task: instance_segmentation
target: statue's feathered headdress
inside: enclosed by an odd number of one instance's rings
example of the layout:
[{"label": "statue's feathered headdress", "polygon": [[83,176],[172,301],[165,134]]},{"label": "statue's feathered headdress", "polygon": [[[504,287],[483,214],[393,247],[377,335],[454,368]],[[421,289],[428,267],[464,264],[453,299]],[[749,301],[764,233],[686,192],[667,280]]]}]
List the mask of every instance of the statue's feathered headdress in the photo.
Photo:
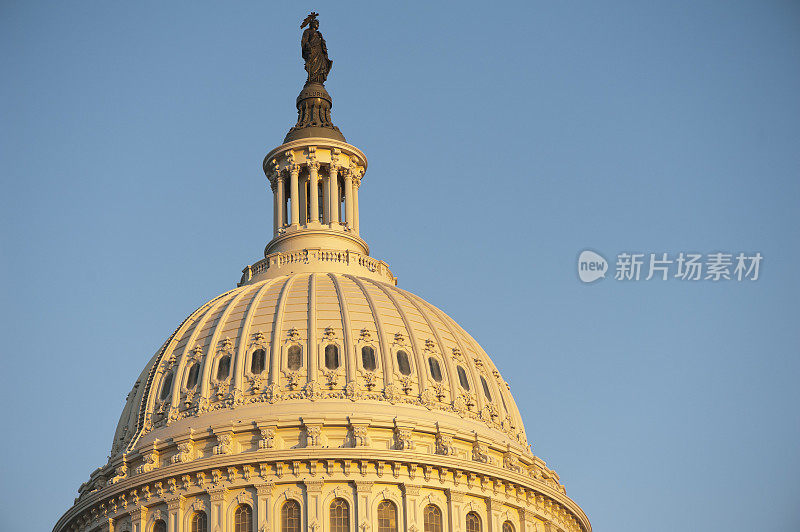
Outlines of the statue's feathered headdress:
[{"label": "statue's feathered headdress", "polygon": [[308,25],[319,16],[319,13],[315,12],[312,11],[304,20],[301,25],[301,29],[306,27]]}]

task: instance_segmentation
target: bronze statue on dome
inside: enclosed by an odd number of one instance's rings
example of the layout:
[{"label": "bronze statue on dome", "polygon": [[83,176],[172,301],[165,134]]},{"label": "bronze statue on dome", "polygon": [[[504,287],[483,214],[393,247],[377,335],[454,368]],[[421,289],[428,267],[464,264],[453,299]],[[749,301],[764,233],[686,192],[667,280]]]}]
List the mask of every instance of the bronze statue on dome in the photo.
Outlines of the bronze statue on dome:
[{"label": "bronze statue on dome", "polygon": [[308,74],[306,85],[313,83],[318,83],[323,85],[332,66],[332,61],[328,58],[328,54],[325,40],[319,30],[319,22],[317,18],[319,14],[315,12],[311,12],[304,20],[301,25],[301,28],[308,26],[302,34],[301,42],[302,56],[305,61],[305,69]]}]

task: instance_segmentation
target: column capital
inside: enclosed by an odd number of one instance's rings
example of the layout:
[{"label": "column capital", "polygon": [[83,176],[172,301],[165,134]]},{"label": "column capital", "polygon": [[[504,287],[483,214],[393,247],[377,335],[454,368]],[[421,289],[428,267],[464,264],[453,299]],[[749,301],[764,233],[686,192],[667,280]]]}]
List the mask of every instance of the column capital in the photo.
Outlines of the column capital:
[{"label": "column capital", "polygon": [[355,481],[357,493],[370,493],[373,488],[374,482],[370,481]]},{"label": "column capital", "polygon": [[165,501],[167,505],[168,510],[172,511],[182,509],[184,503],[186,499],[182,495],[174,498],[170,498]]},{"label": "column capital", "polygon": [[274,483],[271,481],[267,481],[267,482],[254,485],[256,492],[258,496],[266,496],[270,495],[274,489]]},{"label": "column capital", "polygon": [[312,481],[306,480],[304,482],[306,489],[307,493],[312,494],[317,494],[321,493],[324,485],[324,481],[320,480],[316,481]]},{"label": "column capital", "polygon": [[226,494],[227,490],[223,487],[222,489],[210,490],[207,491],[211,502],[217,502],[224,501]]},{"label": "column capital", "polygon": [[406,496],[415,497],[419,495],[421,489],[421,485],[415,485],[403,483],[401,486],[401,488]]},{"label": "column capital", "polygon": [[464,498],[467,494],[466,492],[457,490],[448,489],[446,492],[447,497],[454,502],[459,503],[463,502]]},{"label": "column capital", "polygon": [[277,170],[275,171],[271,171],[266,174],[270,185],[270,187],[273,193],[277,191],[278,181],[280,178],[280,174]]}]

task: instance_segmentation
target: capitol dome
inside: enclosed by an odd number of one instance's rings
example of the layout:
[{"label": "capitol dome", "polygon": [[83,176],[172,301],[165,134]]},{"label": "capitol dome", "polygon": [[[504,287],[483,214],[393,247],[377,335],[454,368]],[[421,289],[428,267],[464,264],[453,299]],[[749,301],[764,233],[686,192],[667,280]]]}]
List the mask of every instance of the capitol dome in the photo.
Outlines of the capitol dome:
[{"label": "capitol dome", "polygon": [[368,245],[360,238],[359,189],[367,169],[366,155],[346,141],[330,117],[332,99],[323,85],[330,65],[314,13],[304,22],[303,52],[309,77],[297,100],[298,120],[281,145],[269,152],[262,163],[273,194],[273,234],[262,259],[244,268],[237,286],[200,306],[177,327],[140,373],[128,395],[114,436],[108,463],[96,469],[79,489],[75,503],[55,525],[54,532],[80,531],[137,532],[369,532],[592,532],[587,516],[568,496],[556,473],[533,454],[511,391],[488,355],[472,337],[440,309],[399,287],[386,262],[370,257]]},{"label": "capitol dome", "polygon": [[[456,435],[467,443],[488,441],[524,456],[527,451],[521,418],[506,384],[487,355],[469,335],[441,310],[384,280],[338,273],[296,273],[245,284],[206,303],[183,322],[143,371],[130,394],[115,435],[111,453],[117,454],[180,436],[201,423],[210,427],[230,424],[255,430],[258,423],[293,415],[299,420],[324,413],[325,425],[347,427],[350,419],[368,418],[372,427],[384,426],[383,448],[392,449],[393,428],[411,423],[431,434]],[[341,441],[329,440],[328,446],[345,447],[346,435]]]}]

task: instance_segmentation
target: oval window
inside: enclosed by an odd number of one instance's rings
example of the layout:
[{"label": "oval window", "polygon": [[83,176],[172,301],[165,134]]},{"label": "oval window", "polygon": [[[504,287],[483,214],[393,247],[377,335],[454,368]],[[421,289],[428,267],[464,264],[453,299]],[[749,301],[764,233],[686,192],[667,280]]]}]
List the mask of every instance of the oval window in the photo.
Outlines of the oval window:
[{"label": "oval window", "polygon": [[432,378],[438,382],[442,382],[442,376],[439,363],[435,358],[429,356],[428,360]]},{"label": "oval window", "polygon": [[251,368],[251,373],[255,374],[259,374],[263,372],[265,368],[266,355],[266,351],[263,349],[258,349],[252,353]]},{"label": "oval window", "polygon": [[484,393],[484,394],[489,402],[492,402],[492,399],[488,384],[483,376],[481,376],[480,381],[481,379],[482,386]]},{"label": "oval window", "polygon": [[230,373],[230,367],[231,359],[230,355],[224,355],[220,360],[218,364],[217,373],[217,380],[222,380],[227,379]]},{"label": "oval window", "polygon": [[166,399],[169,395],[171,391],[173,376],[171,372],[165,376],[162,386],[160,397],[162,401]]},{"label": "oval window", "polygon": [[298,370],[302,365],[302,348],[297,345],[293,345],[289,347],[287,354],[287,365],[289,370],[294,371]]},{"label": "oval window", "polygon": [[396,356],[399,370],[401,374],[406,375],[410,375],[411,371],[408,355],[404,350],[398,350]]},{"label": "oval window", "polygon": [[470,390],[469,382],[467,378],[466,372],[462,366],[457,366],[457,371],[461,387],[468,391]]},{"label": "oval window", "polygon": [[336,370],[339,366],[339,353],[338,346],[334,344],[328,344],[325,348],[325,364],[326,368],[330,370]]},{"label": "oval window", "polygon": [[376,368],[375,350],[370,346],[363,346],[361,350],[362,360],[362,365],[366,371],[374,371]]},{"label": "oval window", "polygon": [[199,364],[195,362],[190,369],[188,374],[186,387],[189,389],[192,389],[196,387],[198,381],[199,371]]}]

